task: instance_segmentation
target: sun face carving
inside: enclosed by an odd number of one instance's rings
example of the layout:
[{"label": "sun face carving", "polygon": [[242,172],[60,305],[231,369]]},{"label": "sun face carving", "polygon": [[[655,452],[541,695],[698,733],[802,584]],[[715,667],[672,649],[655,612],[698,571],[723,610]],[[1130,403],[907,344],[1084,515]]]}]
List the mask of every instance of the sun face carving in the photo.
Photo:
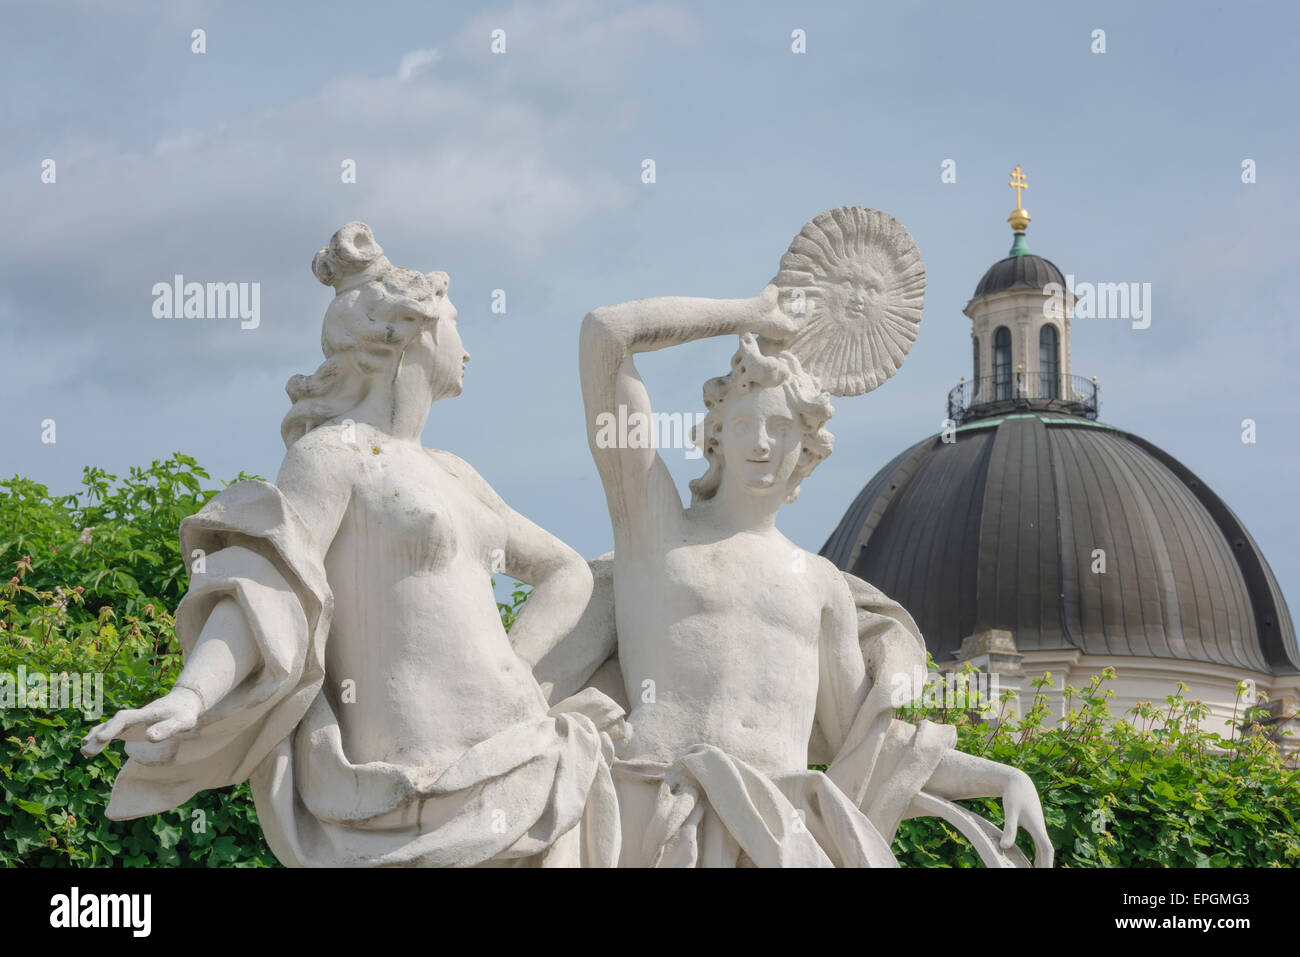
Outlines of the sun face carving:
[{"label": "sun face carving", "polygon": [[880,313],[883,307],[884,284],[881,278],[875,271],[868,268],[860,275],[845,273],[833,278],[828,287],[825,297],[826,310],[829,317],[842,316],[849,324],[880,321]]},{"label": "sun face carving", "polygon": [[859,207],[842,207],[820,214],[800,231],[783,257],[775,283],[782,291],[782,302],[803,313],[802,326],[787,347],[799,360],[804,369],[816,376],[828,392],[842,396],[863,394],[876,388],[897,371],[915,339],[922,313],[925,277],[919,251],[904,227],[886,213]]}]

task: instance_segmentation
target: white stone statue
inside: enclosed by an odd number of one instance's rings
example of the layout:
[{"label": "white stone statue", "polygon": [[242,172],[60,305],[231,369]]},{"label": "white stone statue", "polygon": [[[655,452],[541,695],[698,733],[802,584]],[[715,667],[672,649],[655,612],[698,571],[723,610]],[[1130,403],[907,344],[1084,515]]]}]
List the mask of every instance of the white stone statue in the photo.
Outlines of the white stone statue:
[{"label": "white stone statue", "polygon": [[[751,300],[656,298],[597,308],[583,322],[579,355],[589,441],[606,493],[616,543],[613,558],[596,561],[596,593],[579,627],[544,658],[536,671],[553,698],[587,687],[603,690],[627,707],[630,730],[612,767],[622,816],[622,866],[896,866],[889,842],[905,817],[939,815],[959,826],[991,866],[1027,866],[1013,842],[1020,825],[1034,838],[1037,866],[1050,866],[1053,855],[1035,788],[1023,772],[955,750],[955,727],[894,719],[891,680],[924,665],[924,644],[909,616],[877,591],[787,540],[774,525],[779,507],[795,499],[800,484],[831,451],[829,388],[837,394],[862,394],[893,375],[915,336],[925,281],[919,254],[901,224],[876,211],[845,207],[820,215],[797,236],[774,282]],[[706,417],[695,433],[709,467],[692,485],[692,504],[684,508],[665,464],[653,447],[620,447],[603,424],[651,416],[649,397],[634,364],[634,355],[721,334],[740,336],[729,374],[705,384]],[[1004,831],[950,802],[980,796],[1000,796],[1007,816]],[[810,763],[830,765],[827,773],[807,770]]]},{"label": "white stone statue", "polygon": [[[420,437],[432,402],[460,394],[466,361],[445,274],[393,268],[365,224],[349,223],[314,257],[313,272],[337,292],[324,317],[322,366],[288,383],[292,406],[281,428],[288,450],[275,484],[247,481],[232,485],[181,525],[182,552],[193,559],[191,586],[175,615],[186,662],[173,691],[140,709],[123,711],[89,732],[82,751],[94,756],[115,738],[126,739],[129,758],[116,780],[107,816],[123,820],[173,809],[199,791],[250,780],[262,828],[275,855],[288,866],[529,864],[612,866],[620,854],[618,814],[609,764],[623,711],[594,689],[550,707],[530,669],[576,624],[593,588],[587,564],[567,546],[509,508],[468,464],[450,453],[421,447]],[[491,585],[496,570],[535,586],[509,637],[503,629]]]}]

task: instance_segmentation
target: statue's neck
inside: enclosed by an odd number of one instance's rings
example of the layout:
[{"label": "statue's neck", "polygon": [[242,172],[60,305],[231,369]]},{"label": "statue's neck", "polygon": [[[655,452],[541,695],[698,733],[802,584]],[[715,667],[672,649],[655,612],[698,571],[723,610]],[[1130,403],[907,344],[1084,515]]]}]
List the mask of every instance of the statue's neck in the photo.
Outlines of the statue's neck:
[{"label": "statue's neck", "polygon": [[785,494],[775,489],[761,494],[748,489],[739,489],[724,482],[712,499],[708,518],[726,531],[733,534],[746,531],[763,532],[774,528],[776,516]]},{"label": "statue's neck", "polygon": [[399,440],[419,442],[435,398],[429,385],[427,376],[414,374],[421,371],[399,367],[394,375],[375,377],[365,397],[347,416],[357,422],[366,424]]}]

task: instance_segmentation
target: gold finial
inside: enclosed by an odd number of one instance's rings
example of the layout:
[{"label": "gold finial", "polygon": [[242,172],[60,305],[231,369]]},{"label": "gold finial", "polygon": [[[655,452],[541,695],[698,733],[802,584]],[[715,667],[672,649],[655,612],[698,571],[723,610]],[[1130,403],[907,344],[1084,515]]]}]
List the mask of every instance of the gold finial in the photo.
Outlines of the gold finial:
[{"label": "gold finial", "polygon": [[1017,165],[1012,172],[1009,186],[1016,189],[1016,194],[1017,208],[1021,208],[1021,198],[1020,191],[1027,188],[1027,179],[1023,171],[1021,166]]},{"label": "gold finial", "polygon": [[1012,172],[1009,186],[1015,189],[1017,206],[1009,216],[1008,221],[1015,232],[1019,233],[1024,231],[1030,221],[1029,213],[1023,208],[1021,200],[1021,191],[1027,189],[1027,178],[1021,167],[1017,165]]}]

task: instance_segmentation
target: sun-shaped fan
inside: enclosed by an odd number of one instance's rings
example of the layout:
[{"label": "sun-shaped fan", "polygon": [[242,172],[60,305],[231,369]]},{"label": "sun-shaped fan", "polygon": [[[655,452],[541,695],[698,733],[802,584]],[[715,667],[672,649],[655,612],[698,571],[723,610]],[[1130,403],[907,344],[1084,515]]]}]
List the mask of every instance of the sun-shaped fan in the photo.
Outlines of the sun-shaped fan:
[{"label": "sun-shaped fan", "polygon": [[819,379],[824,389],[837,396],[856,396],[875,390],[899,369],[917,334],[923,306],[925,274],[919,250],[903,225],[884,212],[860,207],[841,207],[823,212],[803,227],[782,258],[774,284],[780,288],[782,306],[794,313],[800,324],[797,334],[783,346],[795,355],[804,369]]}]

